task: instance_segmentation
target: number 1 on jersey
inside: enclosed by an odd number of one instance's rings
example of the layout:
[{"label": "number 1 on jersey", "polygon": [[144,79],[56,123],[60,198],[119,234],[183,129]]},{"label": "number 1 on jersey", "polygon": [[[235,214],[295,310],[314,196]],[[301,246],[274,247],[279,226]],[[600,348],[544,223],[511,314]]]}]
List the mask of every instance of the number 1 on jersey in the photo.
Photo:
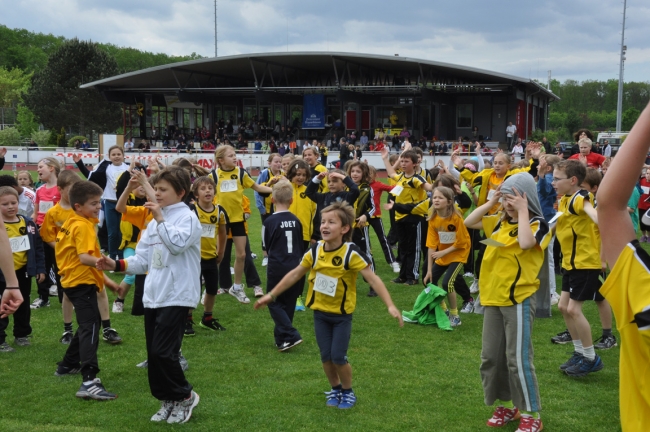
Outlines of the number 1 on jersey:
[{"label": "number 1 on jersey", "polygon": [[290,231],[285,231],[285,234],[287,238],[287,251],[290,255],[293,251],[292,236],[292,232]]}]

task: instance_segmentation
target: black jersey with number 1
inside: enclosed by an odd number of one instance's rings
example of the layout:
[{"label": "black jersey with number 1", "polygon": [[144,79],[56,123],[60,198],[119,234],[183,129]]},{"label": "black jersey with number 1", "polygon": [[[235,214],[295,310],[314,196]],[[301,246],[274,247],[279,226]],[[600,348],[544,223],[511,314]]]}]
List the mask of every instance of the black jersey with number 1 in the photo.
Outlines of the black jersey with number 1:
[{"label": "black jersey with number 1", "polygon": [[288,211],[280,211],[271,215],[264,221],[262,236],[264,245],[268,253],[268,259],[267,272],[268,278],[280,279],[300,264],[304,252],[303,247],[304,243],[303,238],[303,228],[298,218]]}]

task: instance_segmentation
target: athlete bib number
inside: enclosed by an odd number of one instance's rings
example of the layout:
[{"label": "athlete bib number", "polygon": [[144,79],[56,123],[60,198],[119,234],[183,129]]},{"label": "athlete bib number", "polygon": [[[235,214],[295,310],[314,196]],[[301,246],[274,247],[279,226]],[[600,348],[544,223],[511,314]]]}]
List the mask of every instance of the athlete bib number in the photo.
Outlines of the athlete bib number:
[{"label": "athlete bib number", "polygon": [[159,247],[154,247],[153,249],[152,264],[152,268],[161,269],[165,267],[165,264],[163,256],[163,252],[161,248]]},{"label": "athlete bib number", "polygon": [[313,289],[316,291],[331,297],[334,297],[336,293],[337,283],[337,279],[322,274],[317,271]]},{"label": "athlete bib number", "polygon": [[233,192],[237,190],[237,180],[223,180],[221,181],[220,182],[220,191],[223,192]]},{"label": "athlete bib number", "polygon": [[30,249],[30,244],[28,236],[24,235],[25,236],[14,237],[9,239],[12,253],[16,253],[26,251]]},{"label": "athlete bib number", "polygon": [[201,237],[206,238],[214,238],[215,236],[215,225],[213,224],[201,224],[202,228],[202,233]]},{"label": "athlete bib number", "polygon": [[439,235],[440,243],[443,244],[451,244],[455,243],[456,239],[456,233],[454,232],[439,232],[438,235]]},{"label": "athlete bib number", "polygon": [[40,201],[39,204],[39,213],[45,213],[54,206],[54,203],[51,201]]},{"label": "athlete bib number", "polygon": [[491,200],[496,192],[497,191],[493,189],[488,192],[487,199],[488,201]]},{"label": "athlete bib number", "polygon": [[395,196],[398,196],[402,193],[404,189],[402,186],[398,185],[394,187],[393,188],[389,193]]}]

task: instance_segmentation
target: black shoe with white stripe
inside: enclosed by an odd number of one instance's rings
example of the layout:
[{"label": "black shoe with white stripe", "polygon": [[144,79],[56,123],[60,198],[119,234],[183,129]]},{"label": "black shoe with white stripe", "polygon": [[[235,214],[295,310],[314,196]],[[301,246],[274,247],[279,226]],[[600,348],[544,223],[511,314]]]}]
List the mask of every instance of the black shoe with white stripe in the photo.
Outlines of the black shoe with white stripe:
[{"label": "black shoe with white stripe", "polygon": [[55,372],[55,376],[64,376],[76,374],[80,373],[81,367],[80,363],[71,367],[63,365],[63,362],[61,362],[57,363],[58,366],[56,371]]},{"label": "black shoe with white stripe", "polygon": [[76,393],[76,397],[85,399],[104,400],[112,400],[117,398],[117,395],[106,391],[99,378],[95,378],[93,381],[88,384],[82,384],[80,388]]}]

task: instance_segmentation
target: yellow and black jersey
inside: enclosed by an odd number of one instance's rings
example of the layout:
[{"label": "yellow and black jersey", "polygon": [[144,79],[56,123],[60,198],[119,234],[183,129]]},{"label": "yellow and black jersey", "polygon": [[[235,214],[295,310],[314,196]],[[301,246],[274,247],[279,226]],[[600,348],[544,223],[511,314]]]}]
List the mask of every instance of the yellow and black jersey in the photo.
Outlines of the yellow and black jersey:
[{"label": "yellow and black jersey", "polygon": [[[422,176],[415,174],[408,178],[404,173],[400,174],[396,174],[390,177],[395,181],[395,185],[391,191],[391,193],[395,198],[395,202],[399,204],[412,204],[422,201],[422,197],[423,185],[427,182]],[[408,215],[395,210],[395,220],[397,221]]]},{"label": "yellow and black jersey", "polygon": [[[419,175],[423,178],[424,178],[427,183],[432,184],[434,183],[433,177],[430,172],[431,171],[420,168],[420,172],[417,174]],[[427,198],[427,191],[421,188],[420,193],[420,199],[423,200]]]},{"label": "yellow and black jersey", "polygon": [[79,255],[88,254],[97,258],[101,257],[95,229],[98,220],[85,218],[74,213],[66,221],[61,228],[57,236],[55,250],[56,261],[61,279],[62,288],[73,288],[81,284],[96,285],[101,292],[104,286],[103,273],[95,268],[81,264]]},{"label": "yellow and black jersey", "polygon": [[75,214],[73,209],[71,208],[66,209],[61,206],[59,202],[47,211],[44,218],[39,232],[42,239],[45,243],[55,242],[56,238],[61,227],[71,215]]},{"label": "yellow and black jersey", "polygon": [[593,195],[584,190],[580,190],[572,195],[566,195],[561,198],[557,211],[563,213],[556,221],[556,235],[561,247],[563,256],[562,261],[562,267],[567,270],[584,269],[601,269],[600,248],[600,240],[596,232],[597,226],[584,211],[584,204],[585,200],[594,205]]},{"label": "yellow and black jersey", "polygon": [[[135,249],[138,241],[141,235],[139,228],[123,218],[121,218],[120,223],[120,230],[122,235],[122,239],[121,243],[119,247],[120,250],[127,248]],[[130,194],[127,200],[127,206],[139,206],[143,205],[146,200],[144,199],[137,198],[134,194]]]},{"label": "yellow and black jersey", "polygon": [[[261,195],[256,192],[255,191],[256,199],[258,194],[264,204],[266,215],[270,215],[274,212],[272,200],[272,194],[266,195],[268,196]],[[268,186],[269,181],[275,177],[285,176],[284,171],[280,170],[279,174],[275,176],[271,174],[271,170],[268,170],[269,177],[267,181],[260,184],[264,186]]]},{"label": "yellow and black jersey", "polygon": [[23,217],[18,216],[19,221],[13,222],[4,222],[7,234],[10,240],[14,265],[14,270],[19,270],[27,265],[28,257],[27,251],[30,249],[29,238],[28,238],[26,222]]},{"label": "yellow and black jersey", "polygon": [[[493,168],[486,169],[475,173],[466,168],[459,168],[460,174],[463,179],[470,183],[471,187],[481,186],[478,195],[477,207],[486,203],[492,197],[495,192],[497,187],[512,175],[523,172],[529,172],[534,167],[538,166],[538,160],[534,159],[530,159],[530,167],[511,169],[507,171],[504,177],[498,178]],[[494,214],[498,211],[502,204],[497,204],[487,212],[489,215]]]},{"label": "yellow and black jersey", "polygon": [[319,152],[321,157],[327,157],[328,155],[328,150],[326,146],[323,146],[319,147]]},{"label": "yellow and black jersey", "polygon": [[367,183],[363,183],[358,185],[360,193],[353,206],[355,211],[355,220],[353,228],[357,227],[356,220],[363,215],[365,215],[368,221],[374,216],[376,211],[374,203],[374,193],[371,187]]},{"label": "yellow and black jersey", "polygon": [[638,431],[647,430],[650,423],[650,377],[648,366],[650,362],[650,256],[640,245],[636,239],[627,245],[621,253],[604,285],[600,288],[600,292],[610,303],[616,318],[616,323],[622,339],[620,355],[620,377],[619,384],[621,425],[623,431]]},{"label": "yellow and black jersey", "polygon": [[210,177],[215,180],[216,186],[216,202],[225,210],[228,215],[230,223],[241,222],[245,220],[242,204],[244,190],[252,187],[255,183],[246,170],[240,167],[236,167],[231,170],[227,171],[220,169],[216,170],[216,180],[215,177],[215,172],[210,173]]},{"label": "yellow and black jersey", "polygon": [[197,215],[202,228],[201,243],[201,259],[205,260],[214,259],[218,256],[217,243],[219,228],[227,225],[228,221],[227,215],[223,208],[219,205],[215,205],[211,211],[204,210],[197,202],[193,205],[193,209]]},{"label": "yellow and black jersey", "polygon": [[306,187],[304,184],[299,186],[295,184],[292,184],[293,188],[293,200],[288,211],[298,218],[302,226],[302,235],[304,241],[310,241],[314,228],[314,219],[316,212],[316,203],[305,195]]},{"label": "yellow and black jersey", "polygon": [[[311,169],[311,176],[312,178],[318,175],[323,172],[327,172],[328,171],[326,167],[319,163],[318,163],[313,167]],[[324,180],[320,182],[318,192],[321,193],[325,193],[329,192],[329,189],[327,179],[322,179]],[[310,182],[310,179],[306,180]]]},{"label": "yellow and black jersey", "polygon": [[[396,180],[395,180],[389,176],[388,179],[388,184],[391,186],[395,186],[396,184]],[[398,176],[402,174],[402,170],[398,168],[394,170],[396,175],[398,175]]]},{"label": "yellow and black jersey", "polygon": [[453,211],[451,215],[445,218],[435,215],[428,222],[428,227],[426,243],[427,248],[440,251],[453,247],[458,249],[442,257],[435,260],[435,263],[441,266],[447,266],[453,263],[466,263],[470,252],[471,242],[468,232],[461,215]]},{"label": "yellow and black jersey", "polygon": [[312,309],[335,314],[350,314],[354,311],[356,304],[356,283],[358,272],[369,266],[370,262],[367,256],[353,243],[345,242],[337,249],[330,251],[324,249],[325,241],[319,241],[304,254],[300,265],[311,269],[308,277],[309,285],[307,296],[306,305]]},{"label": "yellow and black jersey", "polygon": [[534,247],[523,251],[519,245],[518,236],[518,224],[501,219],[501,214],[484,216],[482,220],[486,238],[498,243],[487,246],[484,257],[479,282],[481,289],[481,304],[488,306],[511,306],[520,303],[531,296],[538,290],[540,282],[538,276],[544,260],[544,251],[547,247],[551,238],[549,227],[542,217],[534,217],[530,219],[530,226],[537,243]]}]

